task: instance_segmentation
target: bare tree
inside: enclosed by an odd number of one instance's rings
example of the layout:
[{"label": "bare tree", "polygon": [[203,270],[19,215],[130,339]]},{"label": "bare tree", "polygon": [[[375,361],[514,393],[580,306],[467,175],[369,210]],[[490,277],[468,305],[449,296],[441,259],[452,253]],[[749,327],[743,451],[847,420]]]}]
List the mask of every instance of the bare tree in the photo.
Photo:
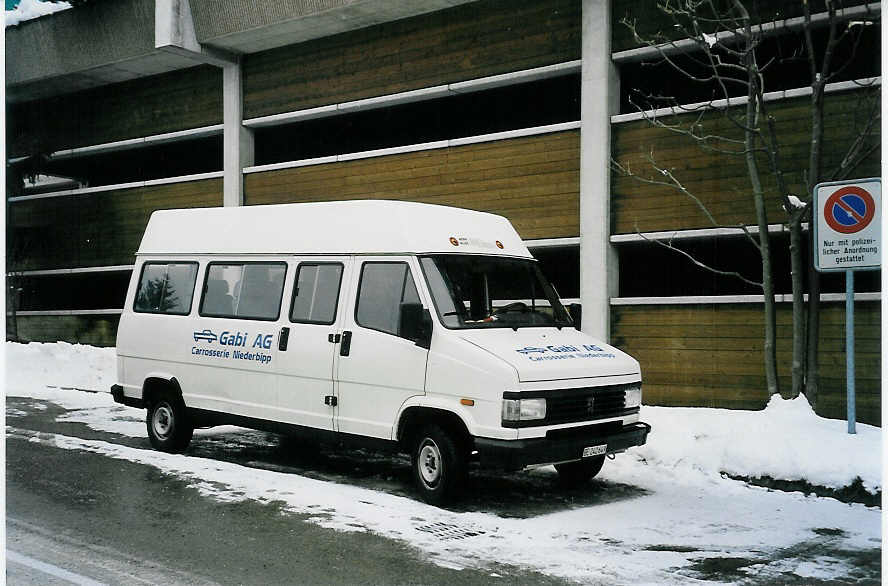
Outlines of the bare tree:
[{"label": "bare tree", "polygon": [[[760,57],[762,40],[778,28],[752,16],[742,0],[662,0],[657,6],[674,23],[673,34],[686,40],[675,41],[659,36],[643,39],[632,20],[622,21],[631,29],[637,41],[657,49],[659,58],[683,79],[711,89],[711,100],[685,107],[670,97],[646,95],[644,102],[632,101],[652,125],[687,137],[705,150],[744,159],[758,226],[758,239],[752,238],[744,225],[737,226],[757,248],[761,259],[762,276],[759,284],[764,294],[765,331],[764,356],[766,380],[770,394],[779,392],[776,355],[776,314],[767,210],[767,198],[778,197],[790,233],[789,249],[793,303],[792,388],[789,396],[795,397],[804,390],[813,406],[817,390],[817,340],[819,333],[819,280],[812,268],[809,272],[810,300],[806,319],[804,297],[806,268],[813,265],[805,255],[803,223],[810,220],[812,186],[822,179],[824,97],[826,85],[853,61],[860,39],[853,26],[840,18],[841,6],[825,0],[829,35],[824,52],[817,52],[812,34],[814,23],[808,1],[803,1],[805,49],[812,80],[810,156],[803,198],[791,193],[784,172],[778,120],[766,96],[765,73],[781,61],[779,57]],[[653,152],[647,158],[660,179],[647,178],[615,160],[616,171],[643,181],[671,186],[692,199],[714,226],[721,226],[696,194],[691,193],[670,169],[657,165]],[[870,140],[878,126],[878,110],[874,110],[868,123],[859,130],[834,178],[850,172],[879,146]],[[852,42],[851,58],[839,69],[832,62],[837,45]],[[727,129],[715,134],[703,132],[703,121],[715,117],[728,121]],[[740,277],[748,283],[753,282],[735,272],[712,267],[694,260],[697,265],[718,274]],[[674,114],[695,114],[676,118],[658,116],[656,107],[666,104]],[[875,19],[868,9],[859,24],[863,25]],[[666,246],[677,251],[670,241]]]},{"label": "bare tree", "polygon": [[[801,214],[790,223],[791,237],[801,243],[803,237],[801,226],[803,220],[816,221],[810,214],[813,188],[819,181],[847,179],[860,163],[880,148],[880,142],[873,139],[879,126],[880,116],[880,102],[878,90],[864,95],[866,102],[861,109],[866,113],[862,125],[857,132],[839,166],[827,177],[823,170],[824,112],[826,86],[846,69],[857,55],[863,28],[874,24],[878,18],[866,7],[867,11],[863,18],[856,20],[840,21],[837,15],[843,4],[834,1],[824,0],[828,16],[828,38],[821,56],[816,49],[812,34],[812,15],[810,3],[803,0],[805,49],[810,78],[811,96],[811,134],[808,167],[806,175],[806,214]],[[809,296],[805,363],[806,371],[805,395],[812,405],[816,405],[819,388],[819,360],[818,356],[820,324],[820,276],[809,259],[808,268]],[[840,64],[835,63],[836,48],[850,36],[853,44],[850,59]],[[813,240],[813,231],[809,231],[810,251],[816,250]]]}]

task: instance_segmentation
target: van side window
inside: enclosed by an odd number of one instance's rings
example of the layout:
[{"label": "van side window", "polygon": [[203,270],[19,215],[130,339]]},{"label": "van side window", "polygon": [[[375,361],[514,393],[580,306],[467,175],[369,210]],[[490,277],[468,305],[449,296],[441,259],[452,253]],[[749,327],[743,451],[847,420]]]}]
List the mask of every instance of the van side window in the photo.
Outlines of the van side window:
[{"label": "van side window", "polygon": [[405,303],[421,303],[408,265],[402,262],[368,262],[363,265],[361,274],[356,311],[356,322],[361,326],[398,336],[400,313],[400,304]]},{"label": "van side window", "polygon": [[142,272],[134,302],[134,311],[142,313],[158,313],[180,315],[187,315],[190,311],[197,271],[197,263],[145,263],[142,268]]},{"label": "van side window", "polygon": [[280,314],[283,287],[286,268],[286,263],[213,263],[208,266],[200,315],[204,316],[267,320],[276,320]]},{"label": "van side window", "polygon": [[290,315],[290,321],[298,323],[324,324],[329,325],[335,322],[343,265],[337,264],[301,263],[297,270]]}]

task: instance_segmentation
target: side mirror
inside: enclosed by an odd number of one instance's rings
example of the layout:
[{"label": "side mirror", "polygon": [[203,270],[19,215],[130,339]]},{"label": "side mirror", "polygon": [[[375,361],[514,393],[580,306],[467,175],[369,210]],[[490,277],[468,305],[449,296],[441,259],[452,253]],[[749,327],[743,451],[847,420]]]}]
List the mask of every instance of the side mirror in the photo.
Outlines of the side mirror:
[{"label": "side mirror", "polygon": [[581,328],[581,323],[582,311],[581,304],[577,303],[572,303],[568,305],[568,310],[574,323],[574,327],[578,330],[582,329]]},{"label": "side mirror", "polygon": [[432,320],[429,311],[423,307],[421,303],[402,303],[400,306],[400,311],[398,333],[400,337],[414,341],[416,345],[426,349],[430,348],[432,329]]}]

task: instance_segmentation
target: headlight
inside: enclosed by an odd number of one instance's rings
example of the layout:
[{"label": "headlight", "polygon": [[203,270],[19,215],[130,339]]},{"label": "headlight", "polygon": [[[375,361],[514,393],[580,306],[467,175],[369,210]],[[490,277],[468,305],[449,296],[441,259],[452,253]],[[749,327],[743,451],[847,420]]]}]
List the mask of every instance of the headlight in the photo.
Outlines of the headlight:
[{"label": "headlight", "polygon": [[642,391],[640,386],[630,388],[625,391],[625,408],[631,408],[640,407],[642,400]]},{"label": "headlight", "polygon": [[544,419],[546,416],[546,400],[543,398],[535,399],[504,399],[502,406],[502,417],[503,421],[519,421]]}]

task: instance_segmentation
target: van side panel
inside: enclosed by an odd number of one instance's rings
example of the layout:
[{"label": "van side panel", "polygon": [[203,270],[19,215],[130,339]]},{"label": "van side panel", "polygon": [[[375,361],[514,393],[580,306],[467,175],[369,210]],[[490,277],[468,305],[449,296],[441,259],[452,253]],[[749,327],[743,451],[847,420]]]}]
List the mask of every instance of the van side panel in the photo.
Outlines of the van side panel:
[{"label": "van side panel", "polygon": [[236,319],[200,317],[198,313],[208,259],[202,259],[188,316],[133,312],[134,290],[138,284],[134,280],[119,327],[117,351],[123,365],[122,382],[127,395],[132,396],[137,388],[141,399],[141,387],[146,378],[157,372],[172,373],[179,382],[186,406],[265,419],[275,419],[277,402],[274,370],[276,322]]}]

